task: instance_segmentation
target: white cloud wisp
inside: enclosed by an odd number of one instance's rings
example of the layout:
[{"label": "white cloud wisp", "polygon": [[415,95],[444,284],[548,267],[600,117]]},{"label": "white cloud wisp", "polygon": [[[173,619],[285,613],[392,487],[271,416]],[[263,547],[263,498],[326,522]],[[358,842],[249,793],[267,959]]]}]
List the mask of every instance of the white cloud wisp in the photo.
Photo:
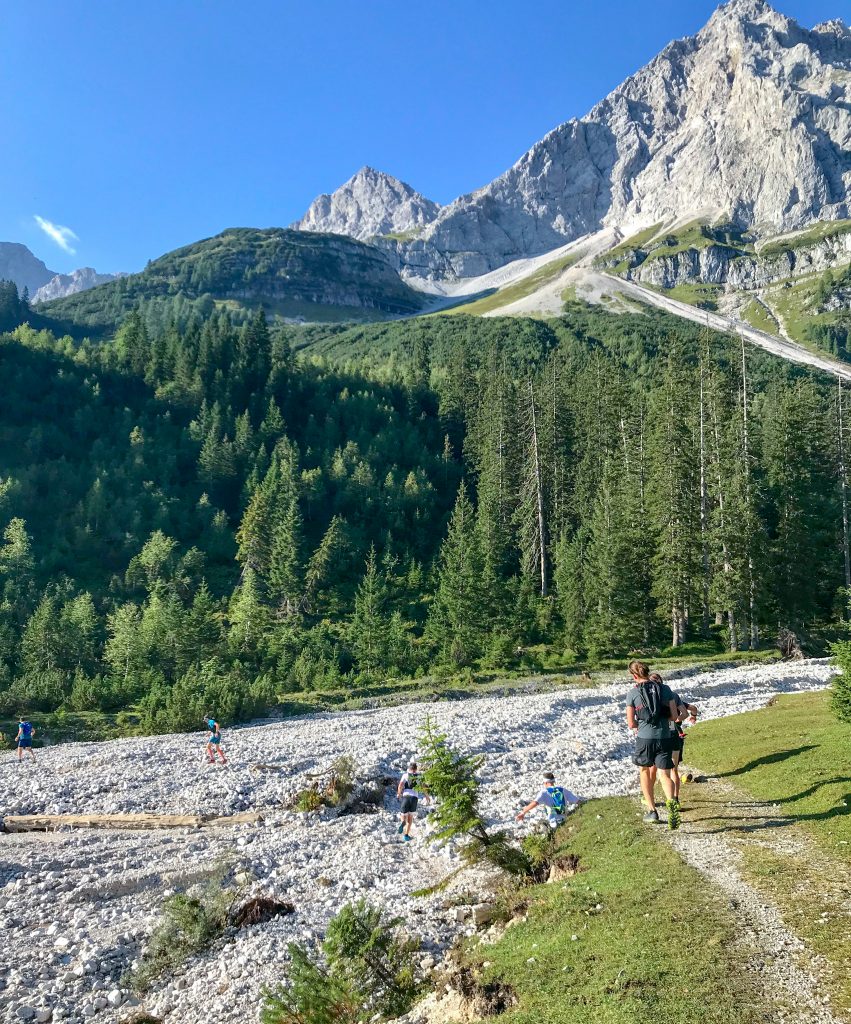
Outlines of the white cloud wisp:
[{"label": "white cloud wisp", "polygon": [[34,215],[34,219],[43,232],[63,250],[67,253],[74,255],[76,251],[71,243],[78,240],[78,236],[69,228],[61,225],[56,224],[38,215]]}]

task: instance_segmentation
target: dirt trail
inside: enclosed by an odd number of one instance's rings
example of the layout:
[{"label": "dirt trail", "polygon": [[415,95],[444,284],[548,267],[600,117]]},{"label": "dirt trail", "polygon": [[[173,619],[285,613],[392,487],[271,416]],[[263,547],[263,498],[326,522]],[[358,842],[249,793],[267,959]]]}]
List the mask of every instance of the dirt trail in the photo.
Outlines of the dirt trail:
[{"label": "dirt trail", "polygon": [[819,895],[830,901],[840,920],[851,914],[851,899],[845,877],[836,878],[840,864],[829,859],[772,804],[751,799],[720,779],[712,778],[703,783],[683,787],[682,799],[685,808],[681,830],[664,833],[680,855],[727,898],[740,923],[739,941],[749,970],[753,972],[777,1021],[792,1024],[847,1024],[848,1018],[831,1009],[828,987],[837,980],[834,966],[813,951],[790,927],[777,905],[744,877],[743,860],[748,849],[766,851],[783,858],[801,859],[807,863],[807,875],[801,877],[801,897],[805,899],[811,878],[827,879],[830,890]]}]

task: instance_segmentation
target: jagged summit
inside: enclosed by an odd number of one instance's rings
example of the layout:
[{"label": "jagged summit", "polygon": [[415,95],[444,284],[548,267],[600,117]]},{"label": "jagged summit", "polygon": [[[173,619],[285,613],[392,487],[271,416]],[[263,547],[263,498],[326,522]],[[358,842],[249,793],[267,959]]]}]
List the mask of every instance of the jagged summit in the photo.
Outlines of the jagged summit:
[{"label": "jagged summit", "polygon": [[831,35],[843,39],[851,39],[851,30],[845,22],[840,18],[836,18],[818,24],[813,28],[812,32],[824,35]]},{"label": "jagged summit", "polygon": [[441,207],[417,192],[410,186],[392,176],[365,165],[333,193],[320,195],[311,205],[302,219],[292,226],[301,230],[338,233],[361,239],[390,234],[402,235],[416,231],[433,221]]}]

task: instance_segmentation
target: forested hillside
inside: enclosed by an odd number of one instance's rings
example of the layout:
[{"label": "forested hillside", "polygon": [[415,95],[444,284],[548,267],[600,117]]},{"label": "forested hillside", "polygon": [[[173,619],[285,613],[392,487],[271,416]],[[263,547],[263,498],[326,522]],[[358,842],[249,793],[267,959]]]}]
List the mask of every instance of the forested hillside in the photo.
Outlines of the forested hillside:
[{"label": "forested hillside", "polygon": [[847,536],[843,532],[843,444],[837,383],[662,314],[617,316],[575,305],[559,320],[428,318],[356,328],[269,328],[262,311],[237,327],[222,313],[152,332],[132,313],[112,342],[79,343],[25,326],[0,336],[4,399],[0,410],[0,713],[134,708],[148,731],[194,726],[207,709],[228,720],[257,712],[287,694],[397,676],[530,664],[547,650],[553,663],[657,649],[712,635],[734,649],[774,642],[780,627],[806,632],[840,617],[845,606]]},{"label": "forested hillside", "polygon": [[235,320],[244,322],[257,307],[284,317],[325,321],[366,319],[413,313],[423,306],[423,296],[406,285],[384,255],[372,247],[350,238],[275,228],[267,229],[233,228],[168,253],[151,262],[140,272],[39,306],[39,312],[73,334],[110,335],[131,311],[140,308],[148,327],[158,332],[174,322],[184,326],[219,309],[226,309]]}]

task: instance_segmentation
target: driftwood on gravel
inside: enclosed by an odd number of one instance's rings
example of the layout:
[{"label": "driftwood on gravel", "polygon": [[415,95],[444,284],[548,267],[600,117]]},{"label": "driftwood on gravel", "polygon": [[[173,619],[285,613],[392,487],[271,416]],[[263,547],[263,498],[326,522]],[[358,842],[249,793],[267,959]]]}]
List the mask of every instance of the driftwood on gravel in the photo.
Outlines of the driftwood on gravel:
[{"label": "driftwood on gravel", "polygon": [[263,819],[259,812],[243,812],[227,816],[213,816],[197,814],[170,814],[162,815],[150,813],[98,814],[18,815],[7,816],[2,820],[5,831],[11,833],[42,831],[52,831],[63,827],[125,830],[164,829],[184,827],[220,827],[243,824],[253,824]]}]

